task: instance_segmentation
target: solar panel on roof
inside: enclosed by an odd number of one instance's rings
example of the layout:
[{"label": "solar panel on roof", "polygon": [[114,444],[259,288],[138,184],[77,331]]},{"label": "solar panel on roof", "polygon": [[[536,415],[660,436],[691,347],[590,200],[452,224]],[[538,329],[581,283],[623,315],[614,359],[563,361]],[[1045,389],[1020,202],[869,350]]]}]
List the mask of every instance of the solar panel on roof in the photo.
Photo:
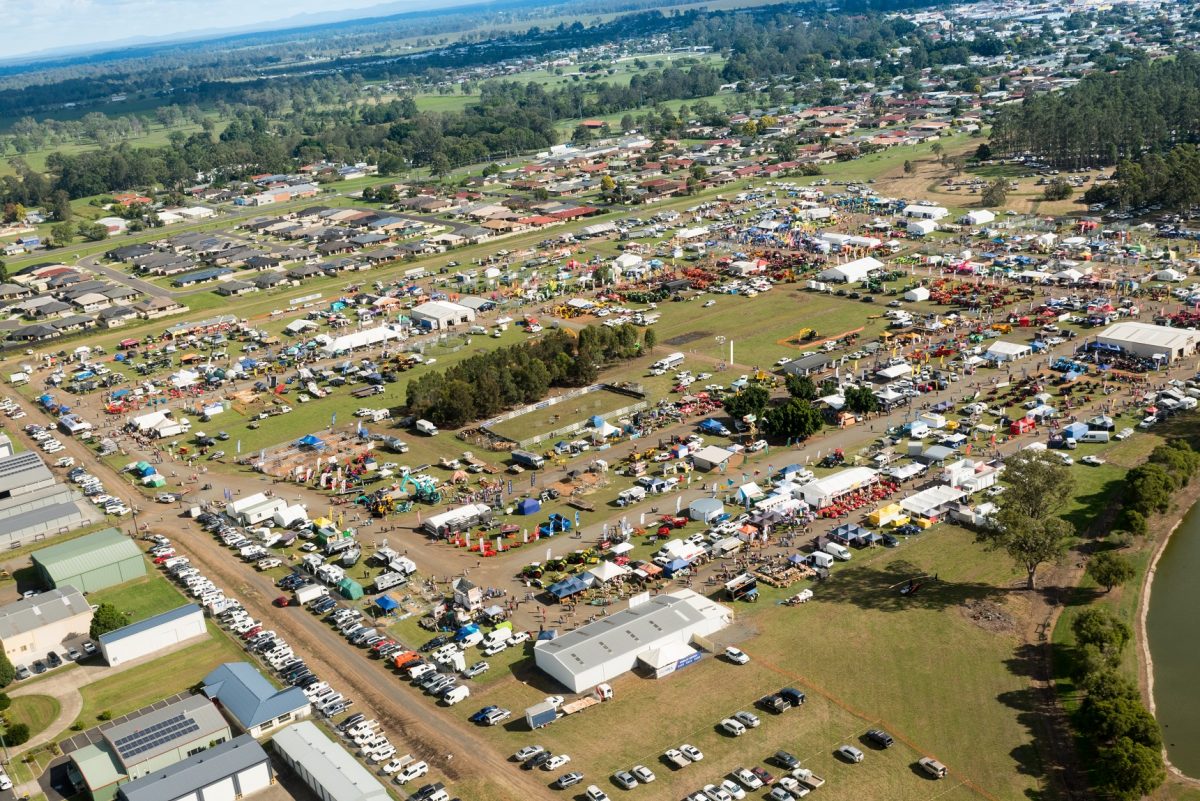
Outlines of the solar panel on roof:
[{"label": "solar panel on roof", "polygon": [[201,729],[198,722],[185,715],[178,715],[112,741],[123,761],[155,748]]}]

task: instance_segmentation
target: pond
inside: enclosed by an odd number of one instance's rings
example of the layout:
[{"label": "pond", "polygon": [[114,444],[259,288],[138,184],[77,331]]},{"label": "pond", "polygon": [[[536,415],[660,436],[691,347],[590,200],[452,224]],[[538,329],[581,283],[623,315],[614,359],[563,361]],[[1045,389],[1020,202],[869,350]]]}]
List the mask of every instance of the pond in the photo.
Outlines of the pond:
[{"label": "pond", "polygon": [[1163,728],[1163,735],[1171,762],[1189,776],[1200,777],[1200,677],[1197,671],[1200,659],[1200,580],[1200,503],[1191,509],[1171,538],[1157,565],[1147,617],[1147,636],[1154,668],[1154,697],[1157,717]]}]

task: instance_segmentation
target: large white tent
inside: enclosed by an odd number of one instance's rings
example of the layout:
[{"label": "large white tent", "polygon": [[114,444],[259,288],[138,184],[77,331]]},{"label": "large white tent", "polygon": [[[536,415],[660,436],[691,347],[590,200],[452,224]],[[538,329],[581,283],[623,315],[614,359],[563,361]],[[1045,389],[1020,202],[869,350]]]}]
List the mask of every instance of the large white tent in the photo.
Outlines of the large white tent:
[{"label": "large white tent", "polygon": [[321,349],[323,354],[327,357],[342,353],[346,353],[354,350],[404,338],[405,334],[398,329],[388,325],[383,325],[372,328],[364,329],[331,339],[322,344]]}]

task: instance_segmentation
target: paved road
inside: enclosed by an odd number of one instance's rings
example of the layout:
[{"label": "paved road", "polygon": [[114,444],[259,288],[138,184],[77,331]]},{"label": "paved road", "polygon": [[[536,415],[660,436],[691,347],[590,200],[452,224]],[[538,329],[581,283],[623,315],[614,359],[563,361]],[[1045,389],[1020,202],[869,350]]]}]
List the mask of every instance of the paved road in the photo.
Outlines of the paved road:
[{"label": "paved road", "polygon": [[126,285],[152,297],[172,297],[177,293],[148,281],[134,277],[126,272],[103,263],[103,255],[87,256],[77,262],[79,266],[99,274],[118,284]]}]

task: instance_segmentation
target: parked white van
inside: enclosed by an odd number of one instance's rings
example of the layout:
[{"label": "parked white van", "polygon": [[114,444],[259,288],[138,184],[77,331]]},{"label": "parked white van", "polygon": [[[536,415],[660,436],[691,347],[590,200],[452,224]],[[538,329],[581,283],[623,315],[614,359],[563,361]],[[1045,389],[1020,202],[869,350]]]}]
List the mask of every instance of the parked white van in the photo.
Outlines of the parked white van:
[{"label": "parked white van", "polygon": [[455,687],[444,695],[442,699],[447,706],[453,705],[469,697],[470,691],[467,686],[461,685]]},{"label": "parked white van", "polygon": [[1109,431],[1089,431],[1080,437],[1080,442],[1085,443],[1108,443],[1112,439]]},{"label": "parked white van", "polygon": [[837,559],[843,561],[849,561],[851,558],[851,553],[845,546],[833,542],[829,542],[824,545],[823,550]]}]

